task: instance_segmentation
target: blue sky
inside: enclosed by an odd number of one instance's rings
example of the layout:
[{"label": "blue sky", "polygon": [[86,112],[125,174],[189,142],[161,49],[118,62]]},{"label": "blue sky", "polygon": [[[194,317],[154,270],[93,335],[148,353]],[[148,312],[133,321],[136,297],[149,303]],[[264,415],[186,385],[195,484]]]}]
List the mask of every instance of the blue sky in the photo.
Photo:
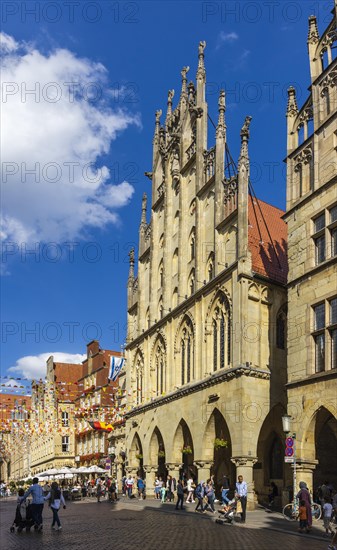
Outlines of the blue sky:
[{"label": "blue sky", "polygon": [[[132,245],[137,246],[142,193],[151,192],[149,180],[142,175],[151,169],[154,112],[161,107],[165,116],[168,89],[175,89],[177,102],[181,86],[180,69],[189,64],[188,79],[195,80],[199,40],[206,40],[207,96],[210,116],[216,121],[219,89],[226,88],[228,143],[232,154],[237,160],[240,129],[246,115],[252,115],[250,150],[253,186],[259,197],[281,208],[285,208],[286,90],[291,83],[297,87],[300,104],[305,100],[309,83],[307,41],[308,15],[317,14],[321,31],[331,19],[332,1],[305,2],[105,2],[57,2],[4,2],[1,16],[3,35],[2,50],[6,60],[2,78],[6,84],[2,105],[4,131],[2,150],[6,176],[3,184],[2,211],[4,218],[2,254],[2,337],[1,376],[32,377],[42,375],[46,357],[54,353],[59,360],[80,360],[89,339],[98,338],[103,349],[119,350],[125,339],[126,307],[127,253]],[[214,144],[214,132],[210,127],[209,146]],[[34,176],[29,171],[33,164],[38,167]]]}]

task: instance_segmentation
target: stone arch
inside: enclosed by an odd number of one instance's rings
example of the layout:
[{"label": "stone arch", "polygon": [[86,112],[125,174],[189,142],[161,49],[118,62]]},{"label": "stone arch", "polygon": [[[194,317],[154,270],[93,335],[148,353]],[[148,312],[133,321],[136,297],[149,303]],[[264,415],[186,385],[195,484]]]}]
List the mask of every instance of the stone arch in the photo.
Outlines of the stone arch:
[{"label": "stone arch", "polygon": [[[229,478],[231,487],[235,486],[235,465],[231,462],[232,450],[232,445],[230,433],[228,425],[224,417],[218,408],[215,406],[209,418],[203,435],[202,458],[205,461],[213,463],[212,470],[216,486],[218,492],[221,486],[222,479],[225,473]],[[215,440],[227,441],[227,446],[215,448]]]},{"label": "stone arch", "polygon": [[212,310],[213,310],[215,306],[220,294],[224,295],[228,303],[230,309],[231,315],[232,313],[232,302],[231,297],[229,293],[226,288],[219,288],[213,293],[213,297],[211,299],[207,308],[206,319],[206,325],[205,332],[207,332],[207,324],[212,314]]},{"label": "stone arch", "polygon": [[249,298],[255,301],[259,301],[260,299],[260,291],[258,287],[255,283],[253,283],[249,285],[248,290],[248,294]]},{"label": "stone arch", "polygon": [[206,265],[206,267],[205,280],[209,282],[213,279],[215,272],[215,260],[214,253],[213,251],[209,254],[208,259]]},{"label": "stone arch", "polygon": [[190,296],[194,294],[196,287],[195,274],[195,270],[193,267],[190,272],[188,280],[188,284],[187,295]]},{"label": "stone arch", "polygon": [[311,417],[306,427],[303,431],[303,435],[299,445],[301,458],[313,463],[317,462],[316,466],[313,473],[313,487],[317,488],[322,483],[327,479],[335,486],[337,482],[337,420],[334,407],[327,404],[318,408]]},{"label": "stone arch", "polygon": [[[194,461],[194,448],[192,436],[191,432],[185,420],[182,418],[179,423],[175,431],[172,448],[172,455],[171,462],[182,464],[181,470],[180,474],[191,475],[196,479],[196,468],[193,463]],[[185,453],[182,451],[190,449],[192,452]]]},{"label": "stone arch", "polygon": [[196,231],[194,226],[193,226],[190,232],[188,241],[189,245],[189,259],[190,261],[195,259],[195,255],[196,237]]},{"label": "stone arch", "polygon": [[162,477],[166,479],[167,475],[167,470],[165,464],[166,460],[166,456],[165,445],[163,437],[158,427],[155,427],[152,433],[150,440],[148,453],[150,466],[157,466],[157,475]]},{"label": "stone arch", "polygon": [[279,402],[270,410],[261,427],[257,441],[256,455],[258,460],[254,467],[254,486],[260,502],[266,502],[269,489],[270,482],[275,481],[280,493],[286,483],[284,463],[284,444],[285,436],[282,426],[282,416],[286,412],[285,407]]},{"label": "stone arch", "polygon": [[136,432],[133,437],[132,442],[129,449],[128,458],[128,466],[132,468],[137,470],[137,476],[139,471],[143,469],[143,449],[141,441],[138,432]]},{"label": "stone arch", "polygon": [[179,336],[181,332],[183,324],[187,320],[192,323],[194,334],[196,333],[196,324],[193,315],[189,312],[183,315],[179,322],[178,327],[176,331],[174,342],[174,353],[176,354],[179,350]]}]

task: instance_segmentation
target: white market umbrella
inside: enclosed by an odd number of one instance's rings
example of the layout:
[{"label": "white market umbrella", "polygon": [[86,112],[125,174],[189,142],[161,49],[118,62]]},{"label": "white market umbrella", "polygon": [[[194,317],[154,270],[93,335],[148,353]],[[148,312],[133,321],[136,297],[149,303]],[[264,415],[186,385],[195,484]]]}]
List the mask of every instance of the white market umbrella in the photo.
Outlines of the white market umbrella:
[{"label": "white market umbrella", "polygon": [[42,478],[47,477],[52,477],[59,473],[57,469],[55,468],[53,468],[46,471],[42,472],[38,474],[37,475],[37,476]]},{"label": "white market umbrella", "polygon": [[55,475],[55,479],[71,479],[75,476],[74,475],[73,473],[69,473],[65,474],[59,474]]},{"label": "white market umbrella", "polygon": [[107,473],[107,470],[106,470],[95,465],[93,465],[88,468],[89,473]]}]

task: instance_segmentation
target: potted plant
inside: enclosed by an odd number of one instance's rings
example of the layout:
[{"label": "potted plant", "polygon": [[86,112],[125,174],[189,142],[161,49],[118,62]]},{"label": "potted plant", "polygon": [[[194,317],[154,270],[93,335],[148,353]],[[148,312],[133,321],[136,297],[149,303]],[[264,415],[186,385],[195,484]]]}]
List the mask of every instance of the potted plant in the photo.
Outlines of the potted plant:
[{"label": "potted plant", "polygon": [[193,452],[191,447],[188,445],[182,448],[182,454],[192,454],[192,452]]},{"label": "potted plant", "polygon": [[228,443],[227,441],[221,438],[216,438],[214,441],[214,449],[217,450],[221,448],[223,448],[227,447]]}]

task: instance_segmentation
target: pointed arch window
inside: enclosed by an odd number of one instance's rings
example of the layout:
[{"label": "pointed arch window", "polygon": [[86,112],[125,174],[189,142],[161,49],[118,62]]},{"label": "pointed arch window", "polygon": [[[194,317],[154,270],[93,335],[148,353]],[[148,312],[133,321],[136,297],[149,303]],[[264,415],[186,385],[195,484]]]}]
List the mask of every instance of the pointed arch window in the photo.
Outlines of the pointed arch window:
[{"label": "pointed arch window", "polygon": [[183,326],[181,333],[180,349],[181,357],[181,384],[183,385],[190,382],[194,377],[194,334],[193,327],[192,323],[190,319],[186,319]]},{"label": "pointed arch window", "polygon": [[276,344],[278,349],[280,349],[284,350],[286,346],[286,340],[287,318],[287,308],[288,307],[284,306],[279,311],[277,315],[276,322]]},{"label": "pointed arch window", "polygon": [[229,366],[231,362],[231,320],[230,309],[228,301],[224,295],[220,295],[213,312],[212,323],[213,331],[212,329],[213,347],[213,370],[215,371],[220,368],[224,368]]},{"label": "pointed arch window", "polygon": [[157,397],[161,395],[165,392],[166,386],[166,353],[164,344],[162,340],[159,340],[156,347],[155,354],[155,362],[156,384],[156,391]]},{"label": "pointed arch window", "polygon": [[136,368],[136,404],[139,405],[143,402],[143,362],[142,358],[137,359]]},{"label": "pointed arch window", "polygon": [[189,240],[190,250],[190,261],[194,260],[195,258],[195,228],[193,228],[191,232]]}]

